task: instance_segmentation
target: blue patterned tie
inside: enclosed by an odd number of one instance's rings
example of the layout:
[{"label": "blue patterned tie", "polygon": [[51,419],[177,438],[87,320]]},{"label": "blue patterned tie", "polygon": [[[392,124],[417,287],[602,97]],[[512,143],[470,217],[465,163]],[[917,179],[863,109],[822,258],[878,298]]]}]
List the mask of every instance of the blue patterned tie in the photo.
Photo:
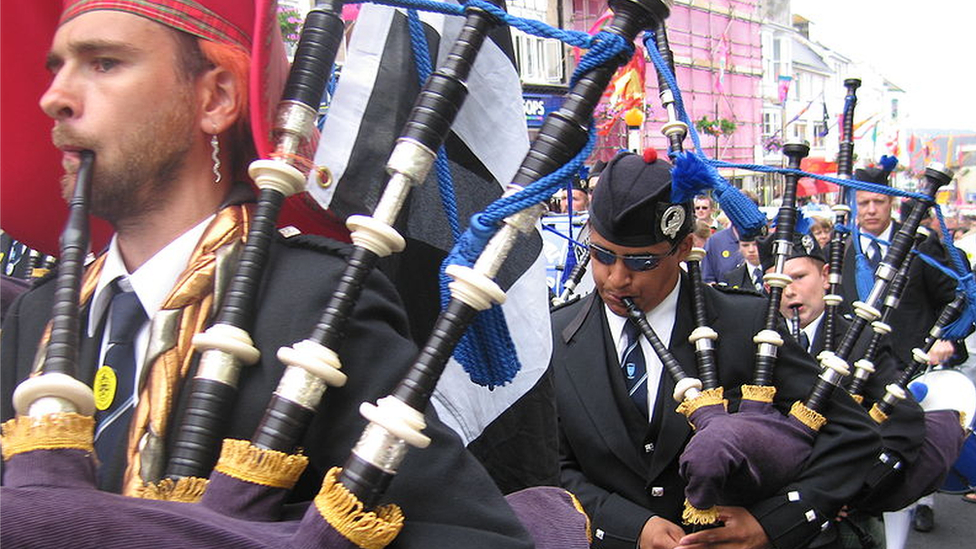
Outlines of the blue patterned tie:
[{"label": "blue patterned tie", "polygon": [[134,341],[136,335],[148,318],[135,292],[119,290],[117,283],[113,283],[117,293],[113,296],[109,310],[111,325],[104,363],[97,371],[94,386],[97,409],[95,417],[96,425],[94,447],[102,465],[99,469],[99,485],[103,483],[103,472],[106,479],[116,476],[118,468],[124,469],[128,428],[134,408],[134,396],[136,361]]},{"label": "blue patterned tie", "polygon": [[625,383],[630,397],[645,417],[648,413],[646,361],[640,343],[640,335],[638,327],[632,322],[628,321],[624,327],[624,335],[626,339],[626,346],[621,359],[621,367],[623,371]]},{"label": "blue patterned tie", "polygon": [[872,239],[869,249],[868,261],[871,267],[873,273],[876,270],[882,259],[882,253],[880,244],[876,241]]},{"label": "blue patterned tie", "polygon": [[753,283],[755,288],[758,292],[762,293],[764,288],[763,285],[763,276],[760,268],[755,268],[752,270],[753,274]]}]

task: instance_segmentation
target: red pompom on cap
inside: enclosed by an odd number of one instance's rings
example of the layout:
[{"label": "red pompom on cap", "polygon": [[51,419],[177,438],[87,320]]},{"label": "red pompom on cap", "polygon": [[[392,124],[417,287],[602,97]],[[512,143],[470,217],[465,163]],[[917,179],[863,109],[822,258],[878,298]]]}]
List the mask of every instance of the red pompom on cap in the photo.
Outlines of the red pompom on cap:
[{"label": "red pompom on cap", "polygon": [[643,154],[643,158],[646,163],[653,163],[657,160],[658,156],[657,151],[653,148],[644,148]]}]

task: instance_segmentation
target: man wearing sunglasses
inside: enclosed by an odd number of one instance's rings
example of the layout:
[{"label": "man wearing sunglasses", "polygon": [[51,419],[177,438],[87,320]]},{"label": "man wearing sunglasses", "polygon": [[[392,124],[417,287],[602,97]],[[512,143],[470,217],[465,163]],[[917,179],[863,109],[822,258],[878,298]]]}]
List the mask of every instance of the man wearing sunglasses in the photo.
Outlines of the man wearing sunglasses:
[{"label": "man wearing sunglasses", "polygon": [[[694,216],[690,204],[670,201],[670,164],[624,152],[608,164],[593,195],[590,212],[590,263],[597,292],[553,314],[553,367],[559,417],[562,485],[578,497],[592,522],[593,547],[638,549],[683,547],[805,547],[825,529],[832,530],[831,519],[856,490],[881,446],[872,421],[845,395],[837,394],[828,407],[827,422],[816,440],[809,463],[792,483],[764,497],[741,494],[749,505],[719,507],[724,526],[690,534],[680,526],[685,484],[678,471],[679,458],[692,432],[685,417],[675,412],[674,383],[646,340],[632,330],[622,298],[630,298],[643,310],[654,330],[689,374],[696,375],[694,349],[687,339],[694,327],[690,281],[679,266],[691,248]],[[720,378],[733,411],[738,405],[738,386],[751,380],[755,349],[751,339],[764,325],[765,300],[753,295],[704,287],[707,321],[719,334],[716,350]],[[804,398],[819,372],[813,360],[791,339],[783,325],[784,344],[776,372],[778,390],[774,405],[785,413],[793,402]]]}]

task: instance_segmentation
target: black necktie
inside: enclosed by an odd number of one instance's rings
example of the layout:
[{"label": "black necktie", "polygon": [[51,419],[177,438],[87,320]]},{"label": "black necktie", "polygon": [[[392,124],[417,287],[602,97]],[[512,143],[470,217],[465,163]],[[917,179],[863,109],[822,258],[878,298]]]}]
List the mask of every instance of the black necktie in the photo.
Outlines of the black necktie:
[{"label": "black necktie", "polygon": [[872,240],[869,248],[868,261],[871,267],[873,273],[877,268],[881,261],[882,257],[882,252],[880,244],[876,241]]},{"label": "black necktie", "polygon": [[630,397],[645,417],[648,413],[646,361],[640,343],[640,335],[638,327],[632,322],[628,321],[624,327],[624,334],[626,346],[621,359],[621,367],[623,371],[626,386]]},{"label": "black necktie", "polygon": [[127,434],[134,406],[134,394],[136,366],[134,340],[137,333],[148,318],[135,292],[119,290],[114,282],[117,292],[112,299],[109,310],[111,326],[103,364],[96,373],[94,387],[96,402],[96,425],[94,447],[102,465],[99,469],[99,485],[103,486],[103,478],[109,483],[125,465]]},{"label": "black necktie", "polygon": [[801,330],[799,334],[799,344],[805,351],[810,352],[810,341],[808,336],[806,332]]}]

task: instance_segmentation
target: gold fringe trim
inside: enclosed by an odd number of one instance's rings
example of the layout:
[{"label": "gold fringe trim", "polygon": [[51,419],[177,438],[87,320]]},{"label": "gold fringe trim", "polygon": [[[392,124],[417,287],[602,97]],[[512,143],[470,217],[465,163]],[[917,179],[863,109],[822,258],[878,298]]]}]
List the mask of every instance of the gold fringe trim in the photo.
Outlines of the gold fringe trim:
[{"label": "gold fringe trim", "polygon": [[682,515],[683,524],[692,525],[709,525],[716,524],[719,520],[719,514],[717,508],[713,507],[703,510],[694,507],[686,498]]},{"label": "gold fringe trim", "polygon": [[248,441],[244,440],[225,439],[215,471],[243,481],[274,488],[292,489],[308,464],[308,458],[302,455],[262,449],[254,446]]},{"label": "gold fringe trim", "polygon": [[796,401],[791,408],[790,415],[795,417],[802,423],[812,429],[813,431],[818,432],[826,422],[826,418],[817,412],[806,407],[804,403]]},{"label": "gold fringe trim", "polygon": [[135,497],[144,499],[191,503],[195,503],[201,500],[208,485],[208,479],[196,477],[184,477],[175,482],[170,479],[164,479],[157,483],[147,483],[136,489]]},{"label": "gold fringe trim", "polygon": [[969,427],[968,423],[967,422],[967,415],[965,411],[959,411],[960,425],[963,427],[964,431],[968,431]]},{"label": "gold fringe trim", "polygon": [[363,512],[363,503],[338,482],[338,477],[341,472],[341,467],[333,467],[326,475],[319,493],[314,500],[315,505],[322,517],[343,536],[362,549],[382,549],[392,542],[402,529],[404,518],[400,507],[394,504],[384,505],[371,512]]},{"label": "gold fringe trim", "polygon": [[579,500],[572,492],[565,490],[569,496],[576,510],[584,516],[585,520],[586,538],[587,536],[588,543],[592,544],[591,520]]},{"label": "gold fringe trim", "polygon": [[851,396],[859,405],[863,405],[864,401],[864,396],[862,395],[858,395],[852,394]]},{"label": "gold fringe trim", "polygon": [[77,449],[93,453],[94,419],[90,416],[85,416],[75,413],[56,413],[37,418],[20,416],[3,423],[0,438],[0,446],[2,446],[2,457],[5,461],[18,454],[38,450]]},{"label": "gold fringe trim", "polygon": [[769,386],[747,385],[745,384],[741,386],[742,396],[743,400],[749,400],[761,402],[772,403],[776,393],[776,386]]},{"label": "gold fringe trim", "polygon": [[726,410],[728,402],[723,396],[724,391],[722,387],[718,387],[713,389],[709,389],[701,392],[698,397],[691,399],[685,399],[677,408],[677,412],[684,414],[688,418],[698,409],[704,406],[721,404]]},{"label": "gold fringe trim", "polygon": [[881,410],[876,402],[869,411],[869,415],[877,424],[881,424],[888,420],[888,415]]}]

